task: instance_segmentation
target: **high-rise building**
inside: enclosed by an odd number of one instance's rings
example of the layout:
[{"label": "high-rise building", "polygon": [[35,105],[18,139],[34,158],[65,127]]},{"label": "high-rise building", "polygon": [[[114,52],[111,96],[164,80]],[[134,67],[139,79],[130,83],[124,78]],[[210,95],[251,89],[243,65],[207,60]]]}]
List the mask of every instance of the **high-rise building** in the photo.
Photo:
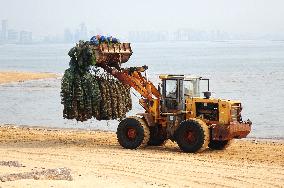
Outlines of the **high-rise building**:
[{"label": "high-rise building", "polygon": [[7,40],[7,36],[8,22],[7,20],[2,20],[1,25],[2,26],[1,29],[1,37],[0,35],[1,40],[6,41]]},{"label": "high-rise building", "polygon": [[65,29],[64,34],[64,42],[69,43],[69,42],[73,42],[74,38],[72,32],[71,33],[70,29]]},{"label": "high-rise building", "polygon": [[83,40],[88,40],[88,35],[87,28],[85,24],[86,23],[81,23],[80,26],[80,38]]},{"label": "high-rise building", "polygon": [[10,29],[8,31],[7,37],[7,41],[10,43],[17,43],[19,40],[19,33],[17,31]]},{"label": "high-rise building", "polygon": [[20,34],[20,42],[23,43],[32,43],[32,32],[25,31],[21,31]]}]

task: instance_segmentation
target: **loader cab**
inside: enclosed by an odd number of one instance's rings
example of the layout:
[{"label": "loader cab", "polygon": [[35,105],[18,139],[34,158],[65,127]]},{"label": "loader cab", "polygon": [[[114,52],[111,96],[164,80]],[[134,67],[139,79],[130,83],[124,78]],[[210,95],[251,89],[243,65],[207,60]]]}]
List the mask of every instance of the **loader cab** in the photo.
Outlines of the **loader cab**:
[{"label": "loader cab", "polygon": [[[159,78],[161,79],[162,83],[162,106],[161,104],[162,109],[161,109],[163,113],[165,113],[169,112],[169,113],[186,110],[185,109],[185,100],[188,98],[196,97],[200,97],[200,80],[205,80],[200,77],[181,75],[160,75]],[[208,91],[209,89],[209,79],[205,79],[208,80]]]}]

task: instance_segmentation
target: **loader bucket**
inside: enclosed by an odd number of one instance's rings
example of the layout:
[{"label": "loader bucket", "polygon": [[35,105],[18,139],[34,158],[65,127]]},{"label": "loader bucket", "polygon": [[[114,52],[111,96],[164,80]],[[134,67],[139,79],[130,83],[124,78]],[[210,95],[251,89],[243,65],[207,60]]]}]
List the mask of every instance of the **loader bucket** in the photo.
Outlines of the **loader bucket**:
[{"label": "loader bucket", "polygon": [[94,53],[96,58],[96,62],[98,65],[101,64],[108,64],[119,63],[119,64],[127,62],[132,54],[132,49],[131,51],[130,43],[121,43],[113,44],[103,43],[97,46],[92,46],[93,53]]}]

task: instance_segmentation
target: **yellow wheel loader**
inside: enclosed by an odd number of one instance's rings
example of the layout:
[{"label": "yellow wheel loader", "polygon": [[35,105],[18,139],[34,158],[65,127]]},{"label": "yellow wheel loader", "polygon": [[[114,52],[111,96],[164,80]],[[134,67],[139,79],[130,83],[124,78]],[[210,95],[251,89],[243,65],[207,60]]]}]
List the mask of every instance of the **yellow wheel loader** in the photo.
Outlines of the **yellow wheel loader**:
[{"label": "yellow wheel loader", "polygon": [[[97,59],[97,65],[124,84],[128,85],[142,95],[139,101],[140,105],[146,110],[134,116],[128,117],[120,121],[117,130],[117,138],[120,145],[125,148],[134,149],[149,145],[159,146],[169,139],[176,142],[184,152],[198,152],[203,150],[207,147],[218,150],[226,148],[230,140],[244,138],[251,132],[251,120],[243,121],[241,116],[242,106],[240,101],[212,98],[209,86],[209,79],[205,79],[188,75],[160,75],[161,84],[157,87],[147,78],[146,74],[147,66],[125,68],[121,68],[121,63],[125,63],[131,55],[132,51],[129,43],[122,43],[112,45],[104,44],[94,49]],[[201,81],[207,83],[207,88],[201,96],[200,85]]]}]

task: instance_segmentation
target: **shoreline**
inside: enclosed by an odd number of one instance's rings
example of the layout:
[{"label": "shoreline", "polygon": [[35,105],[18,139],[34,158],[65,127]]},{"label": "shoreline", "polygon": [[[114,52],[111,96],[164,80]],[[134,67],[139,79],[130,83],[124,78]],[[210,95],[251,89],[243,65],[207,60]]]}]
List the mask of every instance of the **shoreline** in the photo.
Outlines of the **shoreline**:
[{"label": "shoreline", "polygon": [[53,78],[57,78],[61,77],[59,75],[54,73],[40,72],[31,72],[13,71],[7,71],[1,70],[0,73],[0,85],[3,84],[11,83],[16,82],[16,83],[31,80],[48,79]]},{"label": "shoreline", "polygon": [[[93,128],[83,128],[77,127],[79,128],[58,127],[46,126],[38,125],[40,126],[34,125],[22,125],[6,123],[2,123],[4,124],[0,124],[0,128],[3,127],[7,127],[12,126],[10,127],[25,128],[29,128],[42,129],[59,130],[64,130],[69,131],[67,130],[74,131],[96,131],[105,132],[116,133],[116,131],[114,130],[104,130],[97,128],[91,129]],[[281,138],[275,137],[277,138],[261,137],[245,137],[247,138],[237,139],[233,139],[235,140],[239,140],[256,141],[260,141],[277,142],[284,143],[284,138],[279,137]]]}]

